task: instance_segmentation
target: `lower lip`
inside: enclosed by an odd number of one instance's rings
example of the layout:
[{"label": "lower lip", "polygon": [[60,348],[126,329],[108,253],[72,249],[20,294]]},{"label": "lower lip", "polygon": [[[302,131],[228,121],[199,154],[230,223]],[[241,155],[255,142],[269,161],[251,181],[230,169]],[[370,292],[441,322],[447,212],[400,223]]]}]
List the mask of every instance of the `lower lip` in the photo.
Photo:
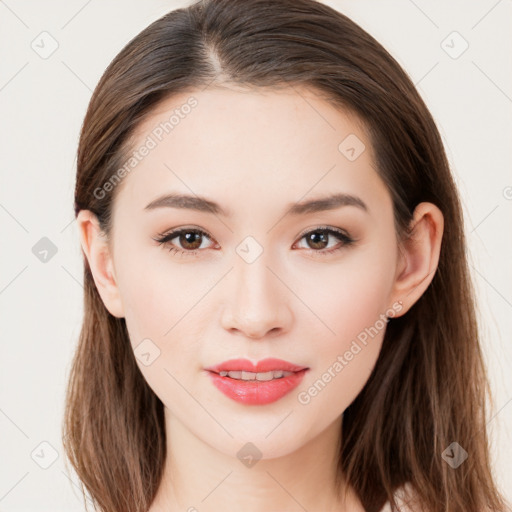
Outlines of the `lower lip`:
[{"label": "lower lip", "polygon": [[262,405],[274,402],[278,400],[290,392],[300,384],[307,370],[307,368],[291,375],[277,379],[273,379],[269,381],[259,381],[255,380],[249,381],[238,380],[222,376],[214,372],[208,372],[210,375],[215,386],[228,397],[238,402],[250,405]]}]

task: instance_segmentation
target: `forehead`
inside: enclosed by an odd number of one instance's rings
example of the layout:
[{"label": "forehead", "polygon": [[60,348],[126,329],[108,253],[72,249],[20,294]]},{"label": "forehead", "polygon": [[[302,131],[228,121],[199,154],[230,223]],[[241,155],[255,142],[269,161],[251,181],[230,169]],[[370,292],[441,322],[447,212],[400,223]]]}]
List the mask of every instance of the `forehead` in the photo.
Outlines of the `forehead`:
[{"label": "forehead", "polygon": [[[205,90],[192,90],[173,95],[163,100],[146,115],[144,120],[136,129],[132,141],[150,133],[159,142],[171,139],[180,139],[180,132],[187,131],[187,139],[191,137],[190,129],[197,133],[193,140],[204,146],[211,140],[211,146],[224,142],[230,143],[237,142],[252,146],[256,144],[271,143],[271,147],[279,146],[281,150],[295,149],[304,138],[309,138],[313,143],[324,137],[326,146],[336,141],[344,132],[351,133],[357,132],[362,139],[366,137],[363,124],[357,116],[346,109],[335,107],[329,103],[322,92],[303,86],[272,88],[243,87],[232,85],[208,86]],[[209,137],[198,140],[199,135],[209,130]],[[248,136],[258,134],[258,140],[250,140]],[[329,131],[332,137],[325,138]]]},{"label": "forehead", "polygon": [[137,127],[131,139],[128,157],[145,146],[144,156],[139,158],[122,185],[128,192],[120,194],[141,209],[157,196],[169,191],[215,197],[216,202],[257,198],[261,201],[280,201],[288,204],[308,195],[320,195],[326,192],[341,192],[366,196],[365,203],[370,204],[386,191],[374,167],[372,149],[363,125],[356,116],[330,104],[315,90],[297,86],[277,90],[217,86],[179,93],[166,99],[153,109]]}]

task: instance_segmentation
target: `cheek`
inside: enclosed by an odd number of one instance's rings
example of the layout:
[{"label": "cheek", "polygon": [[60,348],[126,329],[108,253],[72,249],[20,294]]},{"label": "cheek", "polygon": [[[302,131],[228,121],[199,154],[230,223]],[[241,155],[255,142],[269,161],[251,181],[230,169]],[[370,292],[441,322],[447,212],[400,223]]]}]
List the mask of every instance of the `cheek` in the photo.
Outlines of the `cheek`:
[{"label": "cheek", "polygon": [[325,341],[320,349],[329,352],[343,348],[353,338],[376,323],[391,305],[387,302],[392,288],[393,270],[392,258],[377,258],[373,256],[374,251],[360,251],[343,260],[339,265],[323,267],[319,264],[314,273],[304,273],[295,282],[301,285],[296,288],[298,296],[302,298],[314,315],[308,314],[311,319],[309,323],[314,327],[316,333]]},{"label": "cheek", "polygon": [[123,255],[118,264],[118,283],[125,312],[126,321],[130,328],[130,335],[133,335],[133,344],[140,338],[154,338],[160,340],[166,340],[169,335],[165,335],[179,320],[186,312],[185,307],[192,299],[193,293],[192,289],[197,283],[193,280],[187,285],[185,277],[179,268],[168,263],[166,257],[170,258],[163,248],[150,247],[146,249],[134,250],[135,243],[132,248],[126,247],[119,249]]},{"label": "cheek", "polygon": [[198,365],[196,340],[201,339],[192,332],[198,328],[187,313],[190,307],[183,299],[183,295],[173,279],[172,273],[162,274],[160,270],[153,267],[137,272],[137,266],[131,266],[132,271],[123,276],[122,285],[123,303],[125,307],[125,319],[130,342],[136,363],[146,383],[166,405],[182,401],[187,404],[187,397],[179,383],[185,382],[192,369]]},{"label": "cheek", "polygon": [[337,270],[332,269],[315,274],[315,279],[302,280],[302,295],[309,298],[308,305],[318,318],[312,318],[309,337],[315,340],[314,349],[314,369],[308,377],[302,404],[315,400],[315,408],[333,407],[333,413],[342,411],[351,403],[367,382],[380,352],[387,323],[384,316],[389,306],[387,302],[392,284],[392,259],[373,258],[369,251],[365,256],[362,252],[350,260],[345,260]]},{"label": "cheek", "polygon": [[[204,327],[199,314],[202,306],[201,299],[212,285],[208,279],[204,280],[195,273],[185,272],[176,265],[172,265],[168,262],[163,266],[153,258],[152,265],[143,262],[148,260],[132,252],[129,257],[125,258],[119,271],[119,285],[125,313],[125,318],[130,341],[136,357],[143,351],[153,352],[159,355],[149,367],[137,361],[149,383],[154,378],[150,373],[160,372],[165,369],[180,374],[185,367],[190,371],[192,365],[198,366],[197,356],[200,333]],[[190,364],[182,364],[190,360]]]}]

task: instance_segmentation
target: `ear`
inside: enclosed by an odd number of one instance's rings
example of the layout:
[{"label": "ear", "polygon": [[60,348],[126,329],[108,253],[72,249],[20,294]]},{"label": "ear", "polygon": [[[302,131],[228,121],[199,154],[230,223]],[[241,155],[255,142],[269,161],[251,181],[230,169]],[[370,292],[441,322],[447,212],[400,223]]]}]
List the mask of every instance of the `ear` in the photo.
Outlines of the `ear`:
[{"label": "ear", "polygon": [[411,222],[412,226],[411,237],[401,243],[399,247],[400,256],[396,271],[393,292],[395,301],[402,301],[402,309],[395,316],[400,316],[406,313],[422,295],[431,283],[438,265],[444,226],[444,217],[439,208],[432,203],[422,202],[417,205]]},{"label": "ear", "polygon": [[116,281],[115,273],[110,249],[105,233],[101,230],[98,219],[95,214],[88,210],[81,210],[77,216],[77,220],[81,245],[87,259],[97,288],[103,302],[108,311],[114,316],[120,318],[124,318],[124,313],[119,291]]}]

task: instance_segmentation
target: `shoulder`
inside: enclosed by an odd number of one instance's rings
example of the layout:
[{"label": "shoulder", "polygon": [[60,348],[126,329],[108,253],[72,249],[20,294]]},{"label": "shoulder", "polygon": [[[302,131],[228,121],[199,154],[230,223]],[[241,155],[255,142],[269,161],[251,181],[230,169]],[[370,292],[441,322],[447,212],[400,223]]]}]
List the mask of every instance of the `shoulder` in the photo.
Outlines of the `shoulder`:
[{"label": "shoulder", "polygon": [[[394,492],[394,497],[398,506],[398,510],[401,512],[418,512],[418,510],[415,506],[416,494],[413,490],[411,483],[406,483]],[[384,506],[379,512],[393,512],[389,501],[387,501]]]}]

